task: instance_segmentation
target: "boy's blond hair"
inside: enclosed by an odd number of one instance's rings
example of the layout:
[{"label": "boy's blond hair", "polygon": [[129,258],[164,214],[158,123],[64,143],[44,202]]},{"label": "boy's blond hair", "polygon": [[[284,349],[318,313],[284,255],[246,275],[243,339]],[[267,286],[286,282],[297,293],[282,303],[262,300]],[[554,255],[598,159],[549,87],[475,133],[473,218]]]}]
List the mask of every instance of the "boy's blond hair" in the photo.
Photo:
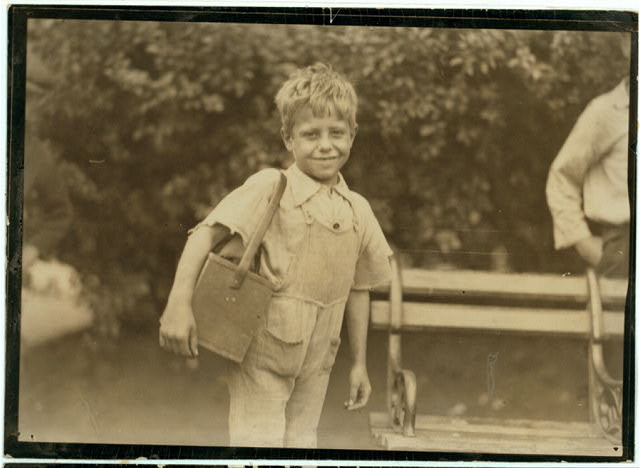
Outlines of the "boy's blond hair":
[{"label": "boy's blond hair", "polygon": [[345,78],[323,63],[317,63],[308,67],[296,70],[282,86],[276,95],[275,101],[281,117],[283,131],[290,136],[297,114],[304,108],[308,106],[312,111],[314,116],[322,117],[330,115],[335,111],[340,119],[345,119],[349,123],[352,133],[356,128],[357,95],[351,83]]}]

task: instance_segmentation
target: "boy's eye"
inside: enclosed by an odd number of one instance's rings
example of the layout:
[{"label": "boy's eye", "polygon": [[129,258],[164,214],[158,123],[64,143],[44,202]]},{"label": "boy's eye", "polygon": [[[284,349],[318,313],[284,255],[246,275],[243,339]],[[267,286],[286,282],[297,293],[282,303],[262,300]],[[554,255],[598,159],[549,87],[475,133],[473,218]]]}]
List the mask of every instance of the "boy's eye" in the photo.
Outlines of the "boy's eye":
[{"label": "boy's eye", "polygon": [[334,129],[336,130],[332,130],[331,133],[333,136],[338,137],[344,136],[345,132],[344,130],[338,129]]},{"label": "boy's eye", "polygon": [[314,131],[306,131],[301,133],[304,138],[312,138],[317,137],[318,133]]}]

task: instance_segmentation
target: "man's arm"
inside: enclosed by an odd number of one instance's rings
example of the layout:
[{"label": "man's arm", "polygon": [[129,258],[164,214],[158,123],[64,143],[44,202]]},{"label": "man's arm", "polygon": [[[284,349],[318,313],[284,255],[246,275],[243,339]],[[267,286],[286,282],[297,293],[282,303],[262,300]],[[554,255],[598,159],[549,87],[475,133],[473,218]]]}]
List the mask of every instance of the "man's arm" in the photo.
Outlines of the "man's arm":
[{"label": "man's arm", "polygon": [[371,392],[371,387],[367,371],[366,364],[367,337],[369,321],[370,301],[369,290],[351,290],[346,306],[347,318],[347,322],[352,360],[352,366],[350,374],[350,383],[349,400],[345,403],[345,407],[350,410],[354,410],[364,407],[368,402]]},{"label": "man's arm", "polygon": [[600,136],[601,126],[598,120],[600,116],[597,107],[592,102],[580,116],[550,168],[546,189],[547,202],[553,219],[555,246],[558,249],[574,246],[584,260],[593,265],[599,262],[601,254],[601,241],[590,232],[583,209],[583,184],[589,170],[602,156]]},{"label": "man's arm", "polygon": [[191,305],[193,293],[197,280],[208,255],[212,248],[226,237],[228,230],[219,224],[213,227],[203,226],[197,229],[189,236],[177,267],[175,278],[168,300],[167,305],[160,320],[160,346],[167,350],[181,355],[194,357],[198,355],[197,348],[196,326]]}]

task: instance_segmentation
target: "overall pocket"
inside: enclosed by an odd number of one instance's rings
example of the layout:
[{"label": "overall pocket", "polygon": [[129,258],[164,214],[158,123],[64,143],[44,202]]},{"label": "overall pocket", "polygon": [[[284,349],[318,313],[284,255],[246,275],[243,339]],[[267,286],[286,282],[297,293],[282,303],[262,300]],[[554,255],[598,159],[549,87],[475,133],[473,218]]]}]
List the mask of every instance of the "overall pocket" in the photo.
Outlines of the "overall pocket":
[{"label": "overall pocket", "polygon": [[260,342],[257,367],[267,370],[284,377],[292,377],[296,375],[300,367],[303,357],[303,342],[301,322],[299,315],[290,302],[279,298],[274,298],[269,309],[266,326],[259,335]]}]

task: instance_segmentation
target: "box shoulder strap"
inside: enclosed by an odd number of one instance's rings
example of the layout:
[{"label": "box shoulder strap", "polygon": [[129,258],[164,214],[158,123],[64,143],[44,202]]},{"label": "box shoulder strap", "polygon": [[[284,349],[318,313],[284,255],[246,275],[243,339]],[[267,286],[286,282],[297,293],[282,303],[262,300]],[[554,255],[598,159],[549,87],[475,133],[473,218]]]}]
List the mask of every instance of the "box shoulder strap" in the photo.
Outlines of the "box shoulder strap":
[{"label": "box shoulder strap", "polygon": [[280,175],[275,192],[269,203],[265,212],[258,223],[257,228],[251,236],[241,259],[234,274],[231,286],[236,289],[241,286],[246,276],[251,264],[252,260],[255,256],[266,232],[278,207],[287,184],[287,178],[281,170]]}]

